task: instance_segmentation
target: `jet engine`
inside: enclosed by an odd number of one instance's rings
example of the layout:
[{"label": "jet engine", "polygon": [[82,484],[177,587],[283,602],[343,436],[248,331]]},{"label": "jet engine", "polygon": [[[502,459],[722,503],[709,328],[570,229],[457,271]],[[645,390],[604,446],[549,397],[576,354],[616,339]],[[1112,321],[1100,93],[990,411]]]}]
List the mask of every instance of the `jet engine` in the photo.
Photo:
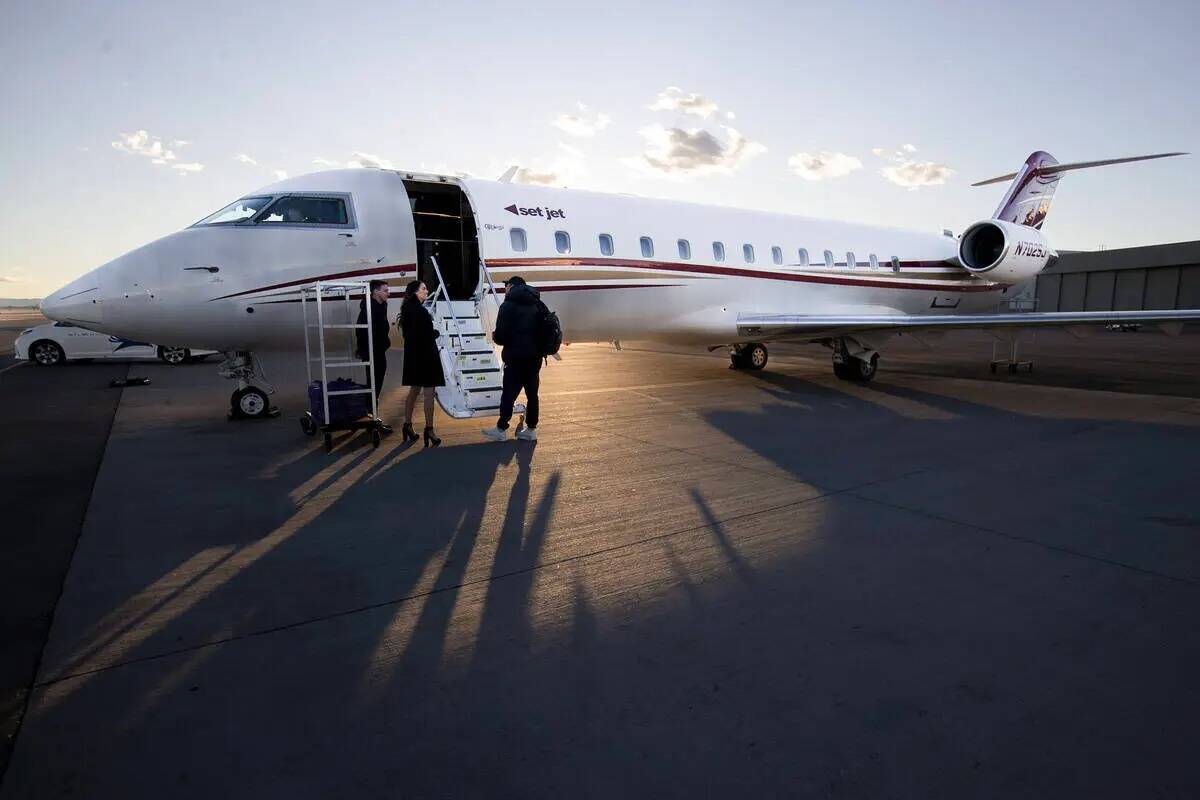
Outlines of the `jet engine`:
[{"label": "jet engine", "polygon": [[996,219],[991,219],[975,223],[964,232],[959,243],[959,261],[968,271],[998,282],[1015,284],[1030,278],[1057,258],[1057,253],[1050,247],[1040,231],[1033,228]]}]

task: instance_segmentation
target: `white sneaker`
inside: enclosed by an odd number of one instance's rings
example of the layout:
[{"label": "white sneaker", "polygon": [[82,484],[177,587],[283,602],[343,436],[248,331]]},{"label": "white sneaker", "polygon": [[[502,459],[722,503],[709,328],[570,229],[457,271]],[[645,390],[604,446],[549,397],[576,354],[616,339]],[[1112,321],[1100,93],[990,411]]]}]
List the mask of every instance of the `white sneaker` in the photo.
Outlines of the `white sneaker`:
[{"label": "white sneaker", "polygon": [[518,431],[516,434],[517,439],[525,441],[537,441],[537,432],[535,428],[526,428]]},{"label": "white sneaker", "polygon": [[508,431],[493,427],[494,428],[483,429],[482,434],[487,438],[499,442],[507,441]]}]

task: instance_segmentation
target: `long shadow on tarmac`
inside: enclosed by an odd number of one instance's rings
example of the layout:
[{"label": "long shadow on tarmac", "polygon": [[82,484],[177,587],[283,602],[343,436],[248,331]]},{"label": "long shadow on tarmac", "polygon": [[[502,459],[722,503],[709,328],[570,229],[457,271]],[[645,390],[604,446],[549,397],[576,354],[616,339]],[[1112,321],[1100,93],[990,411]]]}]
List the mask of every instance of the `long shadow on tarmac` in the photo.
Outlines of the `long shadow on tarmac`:
[{"label": "long shadow on tarmac", "polygon": [[[768,510],[728,515],[682,473],[679,493],[697,510],[701,525],[644,532],[637,542],[544,563],[557,514],[574,490],[569,462],[541,473],[533,446],[484,444],[424,451],[389,445],[376,454],[348,443],[338,457],[302,455],[245,490],[260,507],[252,526],[238,525],[244,511],[228,507],[182,562],[217,547],[211,563],[121,628],[105,630],[103,608],[58,674],[105,670],[42,687],[37,722],[22,739],[4,797],[62,794],[175,796],[611,797],[616,796],[1185,796],[1200,785],[1188,733],[1200,706],[1193,676],[1200,663],[1200,636],[1194,624],[1200,556],[1190,530],[1148,524],[1142,509],[1180,519],[1196,513],[1187,470],[1200,438],[1192,428],[1042,418],[886,384],[841,388],[769,372],[754,379],[769,398],[759,409],[700,411],[698,421],[725,435],[730,479],[750,482],[737,462],[768,462],[822,495]],[[364,602],[336,608],[296,588],[297,579]],[[79,747],[79,719],[108,724],[103,741]],[[500,533],[481,551],[479,536],[498,513]],[[95,661],[101,652],[116,653],[121,666]],[[74,753],[56,764],[39,757],[52,752]],[[449,497],[426,488],[452,485]],[[178,606],[185,587],[196,599]]]}]

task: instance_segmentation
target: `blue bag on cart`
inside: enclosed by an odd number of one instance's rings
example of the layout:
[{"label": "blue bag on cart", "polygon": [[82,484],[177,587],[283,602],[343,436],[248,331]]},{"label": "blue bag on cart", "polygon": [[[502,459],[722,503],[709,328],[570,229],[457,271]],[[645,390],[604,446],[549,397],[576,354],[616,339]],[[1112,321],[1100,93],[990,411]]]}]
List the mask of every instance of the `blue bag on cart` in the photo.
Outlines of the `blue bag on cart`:
[{"label": "blue bag on cart", "polygon": [[[333,395],[329,397],[329,409],[331,420],[333,423],[359,419],[371,413],[371,398],[367,391],[361,393],[344,395]],[[318,423],[325,424],[321,381],[315,380],[310,383],[308,390],[311,414]],[[367,386],[344,378],[332,381],[329,385],[330,391],[368,390]]]}]

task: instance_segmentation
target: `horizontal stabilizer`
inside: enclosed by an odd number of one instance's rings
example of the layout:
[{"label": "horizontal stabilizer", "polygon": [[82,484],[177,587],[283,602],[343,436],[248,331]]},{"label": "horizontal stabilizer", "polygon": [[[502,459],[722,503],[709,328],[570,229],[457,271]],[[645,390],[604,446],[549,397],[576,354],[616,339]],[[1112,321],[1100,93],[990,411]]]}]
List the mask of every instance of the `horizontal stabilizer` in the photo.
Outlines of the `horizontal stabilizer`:
[{"label": "horizontal stabilizer", "polygon": [[[1165,153],[1144,155],[1121,158],[1060,164],[1039,167],[1036,172],[1040,175],[1052,175],[1074,170],[1110,165],[1150,160],[1186,155],[1190,153],[1182,152],[1171,152]],[[1007,181],[1014,179],[1019,173],[1015,172],[970,184],[974,187],[984,186]]]}]

